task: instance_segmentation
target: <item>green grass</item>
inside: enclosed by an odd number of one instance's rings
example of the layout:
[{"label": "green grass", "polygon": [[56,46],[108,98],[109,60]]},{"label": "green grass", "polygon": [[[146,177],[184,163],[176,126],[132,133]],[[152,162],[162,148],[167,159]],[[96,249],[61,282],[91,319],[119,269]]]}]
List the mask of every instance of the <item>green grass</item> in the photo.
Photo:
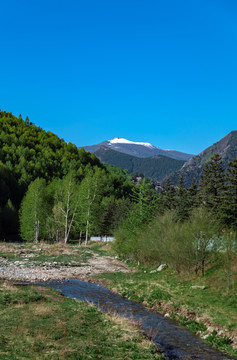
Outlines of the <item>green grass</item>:
[{"label": "green grass", "polygon": [[[53,266],[81,266],[85,263],[93,256],[93,252],[89,248],[83,247],[74,246],[70,245],[64,246],[64,244],[49,245],[45,244],[34,244],[36,245],[28,244],[10,244],[10,251],[0,251],[0,256],[10,261],[23,261],[27,259],[27,262],[30,266],[33,262],[35,265],[44,266],[44,263],[58,263]],[[35,256],[29,257],[26,256],[30,254]],[[6,243],[4,247],[7,247]]]},{"label": "green grass", "polygon": [[7,282],[0,282],[0,359],[8,360],[27,359],[44,359],[107,360],[126,360],[165,359],[162,355],[157,353],[154,345],[143,337],[138,329],[132,324],[126,325],[127,321],[103,313],[95,307],[88,304],[63,297],[56,291],[46,288],[37,288],[30,286],[14,286]]},{"label": "green grass", "polygon": [[101,256],[114,256],[116,255],[114,251],[111,250],[111,243],[109,242],[105,243],[107,242],[100,243],[96,242],[91,242],[90,245],[90,249],[95,253]]},{"label": "green grass", "polygon": [[[226,290],[221,280],[221,270],[207,273],[204,278],[182,274],[179,275],[169,268],[159,273],[150,273],[151,268],[138,267],[139,271],[135,273],[127,274],[118,273],[112,274],[111,273],[99,275],[96,278],[103,278],[107,280],[107,287],[125,297],[135,301],[141,302],[148,307],[160,312],[169,313],[170,317],[179,321],[181,325],[186,326],[191,331],[195,333],[205,333],[208,326],[207,320],[210,320],[219,327],[224,326],[229,330],[237,328],[237,299],[236,294],[227,295]],[[227,352],[232,355],[237,356],[237,350],[232,348],[229,337],[219,336],[216,333],[206,339],[206,341],[219,349]],[[206,290],[191,289],[191,285],[206,285]]]},{"label": "green grass", "polygon": [[51,263],[56,262],[58,266],[82,266],[82,264],[87,262],[87,260],[93,256],[93,254],[87,251],[80,251],[82,252],[77,255],[73,254],[49,255],[44,253],[39,255],[34,258],[29,258],[29,263],[33,261],[35,263],[40,264],[38,265],[43,264],[48,262]]}]

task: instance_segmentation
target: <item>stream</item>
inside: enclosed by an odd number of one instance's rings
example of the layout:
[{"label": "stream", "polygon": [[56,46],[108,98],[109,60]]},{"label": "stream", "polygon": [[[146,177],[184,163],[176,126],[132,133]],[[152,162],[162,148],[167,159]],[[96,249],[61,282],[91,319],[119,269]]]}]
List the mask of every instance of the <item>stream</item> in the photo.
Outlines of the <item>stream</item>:
[{"label": "stream", "polygon": [[177,359],[188,360],[200,359],[211,360],[227,360],[235,358],[221,353],[217,350],[213,349],[204,343],[202,339],[194,335],[188,330],[178,325],[178,323],[159,314],[146,309],[143,305],[129,300],[111,292],[106,288],[100,285],[79,280],[72,279],[68,280],[54,280],[46,282],[37,282],[36,285],[43,286],[48,286],[57,290],[60,290],[63,295],[70,298],[89,302],[94,304],[100,309],[105,312],[110,312],[135,321],[139,324],[146,336],[153,340],[159,350],[163,352],[169,360]]}]

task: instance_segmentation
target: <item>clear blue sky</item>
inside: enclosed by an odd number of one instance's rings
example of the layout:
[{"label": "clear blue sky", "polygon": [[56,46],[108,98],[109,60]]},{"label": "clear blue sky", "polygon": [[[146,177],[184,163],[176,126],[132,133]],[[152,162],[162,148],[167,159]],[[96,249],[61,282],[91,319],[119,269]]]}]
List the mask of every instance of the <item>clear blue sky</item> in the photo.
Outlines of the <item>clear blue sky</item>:
[{"label": "clear blue sky", "polygon": [[231,0],[98,0],[8,0],[0,2],[0,36],[1,42],[0,65],[0,109],[9,111],[16,115],[28,116],[35,124],[55,133],[78,146],[89,145],[116,137],[123,137],[130,140],[151,142],[155,146],[183,151],[196,154],[220,139],[232,130],[237,130],[237,0]]}]

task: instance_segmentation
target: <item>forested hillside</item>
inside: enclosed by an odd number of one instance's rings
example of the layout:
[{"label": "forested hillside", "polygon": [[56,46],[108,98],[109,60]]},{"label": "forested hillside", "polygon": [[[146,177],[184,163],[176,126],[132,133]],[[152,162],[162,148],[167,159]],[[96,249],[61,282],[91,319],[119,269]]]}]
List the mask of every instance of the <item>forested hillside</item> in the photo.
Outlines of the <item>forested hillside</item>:
[{"label": "forested hillside", "polygon": [[14,235],[19,234],[18,212],[22,199],[26,192],[29,185],[38,178],[43,179],[43,183],[47,186],[52,182],[61,180],[70,173],[74,181],[78,184],[89,174],[93,177],[93,173],[100,171],[103,180],[106,184],[104,187],[104,192],[100,194],[101,198],[110,198],[111,202],[128,196],[131,190],[132,184],[121,172],[113,172],[104,166],[95,155],[87,152],[83,149],[78,150],[76,146],[71,143],[67,143],[56,135],[48,131],[48,132],[30,122],[28,116],[24,121],[20,114],[18,118],[11,114],[4,111],[0,111],[0,218],[0,232],[2,236]]},{"label": "forested hillside", "polygon": [[108,164],[113,165],[122,169],[127,169],[129,173],[133,175],[142,173],[147,178],[158,181],[162,181],[165,177],[170,175],[173,172],[181,168],[185,161],[183,160],[177,160],[166,156],[160,155],[155,156],[151,157],[141,158],[115,151],[104,146],[101,146],[94,154],[99,157],[102,162]]},{"label": "forested hillside", "polygon": [[170,175],[169,178],[173,185],[177,185],[180,176],[182,176],[184,184],[188,188],[191,184],[194,177],[198,183],[201,174],[205,166],[210,160],[213,155],[217,153],[219,154],[222,160],[222,164],[224,169],[226,169],[228,162],[237,156],[237,131],[231,131],[230,133],[217,142],[203,151],[198,155],[193,157],[182,166],[182,168]]},{"label": "forested hillside", "polygon": [[78,150],[76,146],[71,143],[67,143],[51,132],[47,132],[31,123],[28,118],[24,121],[21,117],[17,118],[10,113],[4,111],[0,111],[0,160],[14,175],[20,184],[27,185],[34,179],[38,177],[43,177],[47,180],[51,180],[54,177],[62,177],[67,174],[69,170],[74,170],[79,178],[83,176],[86,167],[94,166],[103,167],[99,160],[92,154],[86,152],[82,149]]}]

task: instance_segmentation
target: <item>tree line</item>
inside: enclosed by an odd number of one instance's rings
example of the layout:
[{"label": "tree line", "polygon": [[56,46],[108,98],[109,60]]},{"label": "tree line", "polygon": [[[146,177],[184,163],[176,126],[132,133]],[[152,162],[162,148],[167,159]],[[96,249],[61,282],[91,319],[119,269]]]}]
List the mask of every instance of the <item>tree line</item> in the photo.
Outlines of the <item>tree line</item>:
[{"label": "tree line", "polygon": [[22,202],[20,209],[20,228],[21,236],[24,240],[29,241],[49,240],[50,241],[67,243],[70,239],[77,239],[80,244],[85,238],[85,245],[87,245],[90,234],[112,234],[114,229],[126,212],[130,202],[125,196],[118,196],[117,190],[112,180],[104,170],[97,167],[92,170],[79,182],[76,178],[73,172],[69,172],[63,179],[55,179],[47,185],[45,178],[38,178],[31,183]]},{"label": "tree line", "polygon": [[[116,200],[122,197],[128,198],[132,185],[129,176],[123,171],[102,164],[96,156],[87,152],[83,149],[79,149],[72,143],[67,143],[56,135],[49,131],[46,131],[32,123],[27,116],[25,121],[20,114],[18,118],[8,112],[0,111],[0,236],[3,238],[15,238],[19,237],[20,224],[19,221],[19,211],[22,200],[32,182],[38,179],[48,188],[49,184],[54,183],[58,183],[72,172],[75,183],[79,183],[96,169],[100,169],[104,174],[113,190],[106,198],[110,196],[114,196]],[[51,184],[51,188],[55,187]]]},{"label": "tree line", "polygon": [[168,178],[162,190],[154,195],[149,189],[149,185],[143,178],[137,190],[133,208],[115,231],[116,240],[113,247],[122,257],[131,258],[140,263],[153,264],[166,263],[175,268],[177,272],[187,271],[204,275],[207,264],[222,261],[225,265],[226,272],[233,277],[235,267],[237,262],[237,157],[229,162],[225,172],[219,154],[215,154],[205,166],[198,185],[194,179],[190,188],[184,188],[181,176],[177,186],[172,186]]}]

